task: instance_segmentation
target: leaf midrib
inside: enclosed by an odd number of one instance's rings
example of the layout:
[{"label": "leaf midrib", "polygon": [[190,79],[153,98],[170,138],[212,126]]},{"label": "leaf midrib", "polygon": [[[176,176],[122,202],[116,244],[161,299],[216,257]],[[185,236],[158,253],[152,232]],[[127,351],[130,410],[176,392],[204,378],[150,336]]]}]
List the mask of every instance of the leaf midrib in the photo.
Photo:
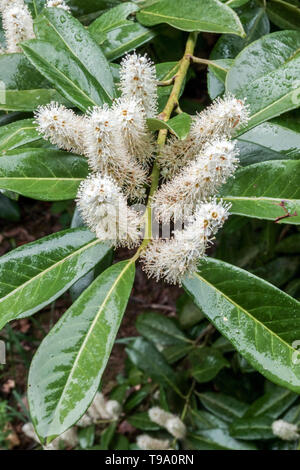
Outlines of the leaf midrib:
[{"label": "leaf midrib", "polygon": [[258,321],[255,317],[243,307],[238,304],[235,302],[229,297],[215,286],[202,277],[200,276],[198,272],[197,272],[193,275],[199,277],[199,279],[219,293],[221,296],[225,298],[225,300],[234,305],[234,307],[241,311],[247,316],[248,316],[253,320],[254,324],[259,325],[269,333],[271,337],[275,337],[278,341],[287,347],[289,351],[293,353],[298,350],[293,348],[280,337],[262,323]]},{"label": "leaf midrib", "polygon": [[[99,318],[102,312],[109,300],[111,295],[115,289],[120,280],[123,276],[125,272],[130,268],[135,261],[133,257],[125,266],[119,274],[106,295],[97,313],[88,330],[84,340],[80,347],[75,360],[71,369],[69,373],[68,378],[64,386],[58,402],[49,427],[49,431],[51,431],[51,427],[52,424],[55,420],[56,415],[57,417],[57,412],[64,397],[68,388],[69,383],[72,379],[75,370],[76,370],[78,362],[80,359],[83,350],[92,333],[93,329]],[[47,436],[52,436],[51,432]]]}]

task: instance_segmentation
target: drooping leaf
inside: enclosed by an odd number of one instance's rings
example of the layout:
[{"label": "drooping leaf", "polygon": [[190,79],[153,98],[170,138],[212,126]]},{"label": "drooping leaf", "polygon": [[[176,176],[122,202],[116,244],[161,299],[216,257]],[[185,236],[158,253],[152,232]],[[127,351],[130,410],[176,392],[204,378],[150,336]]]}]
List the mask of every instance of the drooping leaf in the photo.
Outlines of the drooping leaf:
[{"label": "drooping leaf", "polygon": [[133,426],[138,429],[146,431],[155,431],[160,429],[160,426],[152,421],[151,421],[149,417],[148,412],[140,412],[134,414],[127,418],[127,421]]},{"label": "drooping leaf", "polygon": [[102,273],[84,292],[67,311],[42,342],[32,362],[29,374],[29,382],[28,395],[32,419],[38,435],[43,439],[51,440],[77,422],[89,406],[99,386],[100,379],[105,368],[123,316],[133,284],[135,271],[134,261],[130,260],[115,264]]},{"label": "drooping leaf", "polygon": [[63,10],[50,8],[44,10],[36,22],[35,30],[38,39],[23,42],[22,47],[27,57],[34,65],[55,87],[59,92],[84,112],[90,106],[101,105],[106,102],[110,103],[115,96],[114,83],[109,65],[100,47],[79,21]]},{"label": "drooping leaf", "polygon": [[88,174],[87,162],[85,158],[56,150],[44,149],[31,149],[27,148],[7,152],[5,156],[0,158],[0,188],[9,190],[25,196],[40,200],[53,201],[73,199],[76,195],[79,184]]},{"label": "drooping leaf", "polygon": [[299,393],[300,387],[300,366],[297,362],[296,351],[292,346],[293,342],[299,338],[300,328],[300,303],[265,281],[241,269],[218,260],[210,258],[200,266],[200,271],[184,281],[184,287],[191,296],[196,304],[200,306],[208,318],[222,334],[232,342],[235,347],[255,369],[272,381],[289,389]]},{"label": "drooping leaf", "polygon": [[188,295],[184,292],[178,299],[176,303],[176,308],[179,319],[180,324],[184,329],[189,328],[195,325],[205,318],[203,313],[192,301]]},{"label": "drooping leaf", "polygon": [[166,23],[178,29],[186,31],[202,31],[220,33],[230,33],[242,36],[245,34],[241,23],[235,12],[227,6],[222,4],[217,0],[196,1],[192,0],[185,0],[184,4],[181,0],[162,0],[140,10],[137,14],[137,19],[146,26],[153,26],[162,23]]},{"label": "drooping leaf", "polygon": [[138,6],[131,2],[125,2],[105,12],[89,25],[89,31],[99,45],[100,44],[105,55],[110,60],[114,60],[146,43],[155,37],[156,33],[153,29],[147,28],[136,22],[127,19],[130,14],[138,10]]},{"label": "drooping leaf", "polygon": [[299,107],[300,84],[299,80],[300,68],[300,31],[279,31],[262,37],[245,48],[236,58],[226,77],[226,90],[241,99],[247,98],[251,113],[251,118],[246,128],[241,133],[263,122],[295,108]]},{"label": "drooping leaf", "polygon": [[300,224],[300,189],[299,185],[300,169],[300,160],[277,160],[259,163],[248,166],[241,169],[236,172],[236,178],[229,181],[222,190],[221,194],[224,199],[232,204],[231,213],[260,219],[275,220],[279,223]]},{"label": "drooping leaf", "polygon": [[22,246],[1,257],[0,264],[0,329],[8,322],[20,316],[26,316],[34,313],[60,296],[75,282],[94,267],[105,255],[109,251],[110,246],[101,242],[90,232],[84,228],[66,230],[46,237],[34,242]]}]

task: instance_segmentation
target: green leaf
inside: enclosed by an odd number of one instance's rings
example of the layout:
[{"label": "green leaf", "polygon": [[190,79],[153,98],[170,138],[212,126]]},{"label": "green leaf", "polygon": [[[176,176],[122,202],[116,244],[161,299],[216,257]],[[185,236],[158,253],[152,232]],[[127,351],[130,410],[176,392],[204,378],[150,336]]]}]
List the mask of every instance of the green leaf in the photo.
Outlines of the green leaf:
[{"label": "green leaf", "polygon": [[53,234],[39,240],[22,246],[1,257],[0,264],[0,329],[8,322],[18,317],[32,314],[62,295],[70,286],[91,269],[103,258],[110,248],[107,244],[101,243],[91,232],[84,228],[71,229]]},{"label": "green leaf", "polygon": [[163,347],[168,346],[177,345],[189,342],[188,338],[186,336],[177,326],[173,320],[163,315],[153,312],[148,312],[138,316],[136,322],[136,328],[139,333],[143,336],[150,341]]},{"label": "green leaf", "polygon": [[300,30],[300,4],[299,0],[291,0],[293,1],[285,0],[268,0],[267,5],[267,12],[271,21],[280,28],[285,29],[291,29]]},{"label": "green leaf", "polygon": [[149,395],[153,389],[153,385],[149,384],[147,384],[140,389],[132,393],[127,400],[124,406],[124,408],[125,412],[129,412],[141,403],[142,403],[145,398],[149,396]]},{"label": "green leaf", "polygon": [[222,189],[221,195],[225,201],[232,203],[231,213],[260,219],[273,220],[279,218],[278,223],[300,224],[300,188],[299,184],[300,172],[300,161],[290,160],[277,160],[258,163],[237,170],[235,179],[231,179]]},{"label": "green leaf", "polygon": [[110,103],[115,96],[114,83],[109,65],[100,47],[80,22],[62,9],[46,9],[37,21],[35,30],[38,39],[24,42],[22,47],[27,57],[34,65],[55,87],[64,96],[84,112],[89,106],[101,105],[106,102]]},{"label": "green leaf", "polygon": [[265,281],[241,269],[210,257],[201,267],[200,271],[184,281],[184,287],[208,318],[222,334],[232,342],[234,346],[256,370],[274,382],[296,392],[300,392],[300,367],[295,356],[296,350],[290,345],[299,338],[300,330],[300,303],[286,294]]},{"label": "green leaf", "polygon": [[194,348],[194,346],[187,343],[182,343],[180,344],[166,347],[162,352],[168,364],[172,364],[176,362],[184,357],[191,352]]},{"label": "green leaf", "polygon": [[189,328],[199,323],[205,317],[203,313],[192,301],[188,295],[184,292],[178,299],[176,303],[176,307],[179,319],[180,324],[184,329]]},{"label": "green leaf", "polygon": [[67,102],[56,90],[48,88],[49,85],[45,79],[33,66],[23,54],[17,53],[13,54],[6,54],[0,55],[0,80],[5,86],[5,92],[1,86],[0,95],[0,110],[9,111],[33,111],[37,106],[49,103],[49,101],[54,100],[60,103],[67,104]]},{"label": "green leaf", "polygon": [[[169,80],[175,76],[178,71],[179,67],[179,62],[164,62],[156,65],[156,69],[157,79],[160,81],[164,81]],[[172,89],[172,85],[158,88],[158,103],[159,113],[163,110],[166,104]]]},{"label": "green leaf", "polygon": [[167,387],[172,387],[176,392],[180,394],[176,382],[176,376],[173,370],[167,363],[162,354],[149,342],[142,338],[137,338],[125,349],[131,361],[140,369],[148,375],[155,381],[164,385]]},{"label": "green leaf", "polygon": [[15,222],[20,220],[20,211],[17,203],[4,195],[0,193],[0,219],[5,219],[10,221]]},{"label": "green leaf", "polygon": [[186,31],[200,31],[220,33],[232,33],[241,36],[245,34],[241,23],[235,12],[227,6],[222,4],[217,0],[207,0],[204,2],[200,1],[188,0],[183,1],[179,0],[162,0],[143,9],[137,13],[137,19],[143,24],[147,26],[153,26],[162,23],[166,23],[178,29]]},{"label": "green leaf", "polygon": [[44,149],[30,149],[26,148],[7,152],[5,157],[0,157],[0,188],[10,190],[22,195],[40,200],[53,201],[73,199],[76,196],[79,184],[88,175],[88,169],[86,160],[83,156],[78,156],[56,150]]},{"label": "green leaf", "polygon": [[256,446],[246,443],[239,442],[231,437],[228,432],[223,429],[212,429],[210,430],[197,431],[197,433],[189,433],[186,442],[185,442],[187,449],[196,450],[256,450]]},{"label": "green leaf", "polygon": [[203,406],[209,411],[216,415],[216,416],[229,423],[238,418],[243,417],[249,406],[247,404],[240,401],[230,396],[220,393],[210,392],[198,393],[197,391],[197,396],[198,396]]},{"label": "green leaf", "polygon": [[79,420],[91,402],[98,388],[101,377],[105,368],[123,316],[133,284],[135,272],[134,260],[120,262],[112,266],[99,276],[91,285],[75,302],[67,311],[42,342],[32,362],[29,374],[28,396],[32,420],[39,436],[43,439],[52,440],[55,436],[59,435]]},{"label": "green leaf", "polygon": [[231,436],[238,439],[253,440],[257,440],[274,439],[275,437],[272,431],[272,426],[273,419],[266,416],[260,416],[253,418],[242,418],[235,421],[230,425],[229,431]]},{"label": "green leaf", "polygon": [[247,98],[251,113],[251,118],[246,128],[241,133],[263,122],[295,108],[299,107],[300,83],[299,79],[300,69],[300,32],[294,31],[280,31],[265,36],[252,43],[237,56],[233,65],[228,72],[226,80],[226,90],[241,99]]},{"label": "green leaf", "polygon": [[191,124],[192,119],[190,115],[186,113],[182,113],[165,122],[160,119],[152,118],[147,118],[147,124],[150,130],[155,131],[163,129],[167,129],[174,135],[181,140],[184,140],[187,136],[189,132]]},{"label": "green leaf", "polygon": [[220,0],[224,3],[232,8],[236,8],[244,5],[250,2],[248,1],[250,0]]},{"label": "green leaf", "polygon": [[110,60],[114,60],[148,42],[156,36],[156,32],[143,26],[136,22],[126,19],[130,14],[138,10],[138,6],[131,2],[125,2],[105,12],[94,21],[89,27],[89,31],[99,45],[100,44],[105,55]]},{"label": "green leaf", "polygon": [[268,122],[263,123],[247,132],[242,135],[238,140],[238,145],[240,149],[240,160],[242,165],[247,165],[264,161],[282,159],[300,159],[300,111],[296,110],[276,118]]},{"label": "green leaf", "polygon": [[214,378],[218,374],[221,369],[225,367],[229,367],[229,362],[225,359],[220,351],[216,349],[207,347],[203,347],[202,349],[197,349],[190,353],[188,357],[191,367],[190,372],[193,378],[195,378],[197,382],[202,383],[208,382]]},{"label": "green leaf", "polygon": [[276,252],[278,253],[293,254],[297,253],[300,254],[300,233],[295,233],[297,234],[290,235],[290,236],[283,239],[277,244],[276,248]]},{"label": "green leaf", "polygon": [[95,427],[94,425],[83,428],[82,428],[78,430],[78,434],[79,444],[82,449],[86,449],[92,447],[94,443],[95,437]]},{"label": "green leaf", "polygon": [[7,151],[25,147],[32,147],[36,146],[39,147],[46,146],[47,142],[39,135],[36,129],[33,119],[26,119],[11,123],[5,126],[0,126],[0,155],[5,155]]},{"label": "green leaf", "polygon": [[109,447],[112,440],[115,434],[116,428],[116,423],[111,423],[103,432],[101,436],[100,446],[101,450],[109,450]]},{"label": "green leaf", "polygon": [[274,387],[272,390],[266,393],[255,401],[248,409],[246,413],[245,412],[245,417],[256,417],[265,416],[273,419],[273,420],[277,418],[285,412],[297,399],[298,395],[284,388],[278,387]]},{"label": "green leaf", "polygon": [[156,431],[160,429],[160,426],[150,420],[148,413],[149,412],[142,412],[132,415],[126,419],[133,426],[138,429],[146,431]]}]

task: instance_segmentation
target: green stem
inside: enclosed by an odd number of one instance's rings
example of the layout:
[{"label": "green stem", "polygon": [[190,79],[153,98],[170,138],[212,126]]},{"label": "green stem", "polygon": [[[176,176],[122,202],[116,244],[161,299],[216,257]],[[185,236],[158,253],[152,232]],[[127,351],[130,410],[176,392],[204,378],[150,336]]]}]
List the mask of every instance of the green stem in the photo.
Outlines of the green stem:
[{"label": "green stem", "polygon": [[[173,87],[166,105],[163,111],[160,115],[160,118],[165,122],[169,120],[174,109],[178,106],[178,102],[182,87],[191,62],[191,57],[193,55],[196,44],[198,33],[192,31],[188,37],[184,54],[179,63],[179,68],[177,73],[173,79],[174,83]],[[151,200],[159,185],[160,169],[155,161],[151,175],[151,185],[145,215],[145,231],[144,240],[134,256],[134,260],[136,260],[149,243],[152,237],[152,219]],[[165,145],[168,132],[166,128],[159,131],[157,142],[160,149]]]}]

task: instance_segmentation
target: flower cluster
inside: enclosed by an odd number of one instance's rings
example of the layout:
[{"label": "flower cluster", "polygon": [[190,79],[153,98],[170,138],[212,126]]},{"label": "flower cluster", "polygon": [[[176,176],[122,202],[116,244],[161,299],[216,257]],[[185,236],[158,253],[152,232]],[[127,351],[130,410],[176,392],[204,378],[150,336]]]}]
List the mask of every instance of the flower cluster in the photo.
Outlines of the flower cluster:
[{"label": "flower cluster", "polygon": [[145,222],[143,214],[130,206],[131,202],[141,202],[145,199],[149,178],[149,169],[152,158],[155,153],[164,181],[160,188],[153,194],[148,202],[158,224],[184,224],[184,229],[174,229],[170,239],[153,239],[140,251],[144,272],[157,280],[164,279],[171,284],[181,284],[184,275],[195,271],[200,260],[204,258],[208,247],[228,217],[230,205],[216,198],[222,185],[235,173],[239,162],[236,144],[232,138],[235,132],[248,122],[248,108],[243,102],[230,95],[218,99],[209,107],[193,118],[190,132],[184,141],[171,136],[162,149],[156,147],[153,136],[147,125],[147,118],[155,117],[158,112],[158,83],[154,65],[147,57],[133,53],[122,60],[120,70],[120,97],[114,100],[110,107],[106,104],[89,109],[84,115],[77,115],[72,111],[56,103],[38,108],[35,116],[38,131],[53,144],[62,149],[86,156],[91,172],[87,179],[81,183],[77,197],[77,204],[84,221],[99,239],[110,242],[115,247],[125,246],[131,248],[140,245]]},{"label": "flower cluster", "polygon": [[186,432],[186,427],[179,417],[158,407],[153,407],[148,410],[149,417],[151,421],[166,429],[171,435],[177,439],[184,439]]},{"label": "flower cluster", "polygon": [[[2,17],[3,27],[5,33],[6,49],[1,49],[0,54],[9,53],[17,53],[22,52],[20,45],[21,42],[31,39],[35,37],[33,27],[33,19],[27,6],[24,2],[24,0],[0,0],[0,12]],[[67,11],[71,11],[64,0],[48,0],[45,7],[54,7],[61,8]]]},{"label": "flower cluster", "polygon": [[138,245],[141,239],[141,215],[128,205],[128,200],[140,202],[144,200],[148,181],[148,170],[155,148],[153,137],[147,126],[147,118],[157,110],[157,81],[154,65],[145,57],[134,54],[123,59],[120,74],[120,82],[121,96],[113,102],[111,108],[106,104],[88,110],[86,114],[80,116],[61,105],[54,103],[39,107],[35,114],[37,129],[43,137],[59,148],[86,156],[91,170],[89,177],[81,183],[77,198],[78,207],[87,226],[102,240],[111,241],[115,247],[121,246],[134,247]]}]

